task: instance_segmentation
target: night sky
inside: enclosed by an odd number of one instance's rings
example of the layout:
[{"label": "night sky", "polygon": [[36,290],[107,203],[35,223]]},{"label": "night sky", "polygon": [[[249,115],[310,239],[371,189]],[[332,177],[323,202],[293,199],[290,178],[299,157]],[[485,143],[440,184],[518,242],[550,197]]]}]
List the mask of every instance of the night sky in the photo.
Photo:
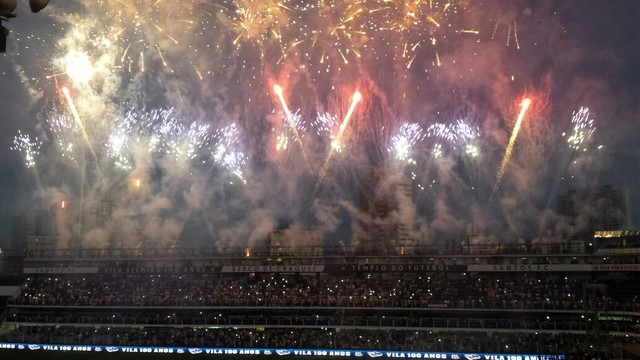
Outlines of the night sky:
[{"label": "night sky", "polygon": [[[608,184],[629,190],[633,227],[640,223],[638,111],[640,88],[640,2],[624,0],[546,1],[503,0],[435,2],[434,9],[420,3],[413,9],[377,1],[285,1],[286,9],[270,1],[229,1],[221,2],[164,0],[151,6],[135,1],[54,1],[38,15],[29,13],[26,4],[20,3],[16,18],[2,24],[10,30],[6,53],[0,55],[0,172],[0,248],[9,246],[12,215],[43,210],[57,226],[63,248],[79,236],[85,246],[103,246],[113,232],[124,247],[150,241],[222,248],[256,243],[275,227],[288,226],[320,229],[328,244],[349,243],[361,230],[358,222],[368,215],[360,210],[361,191],[373,168],[383,163],[391,167],[379,190],[405,176],[413,179],[413,199],[394,194],[397,207],[391,217],[415,225],[415,236],[422,245],[460,238],[470,222],[490,241],[516,242],[567,230],[555,211],[555,198],[573,188]],[[507,162],[503,158],[524,97],[532,101]],[[572,115],[582,107],[589,108],[579,144],[571,148]],[[24,151],[13,150],[16,136],[27,136],[40,149],[28,167]],[[341,136],[337,137],[356,90],[363,94]],[[95,222],[101,204],[111,203],[111,221]],[[282,86],[288,114],[273,89],[274,84]],[[502,176],[497,176],[502,162],[506,163]],[[70,99],[79,113],[74,118]]]}]

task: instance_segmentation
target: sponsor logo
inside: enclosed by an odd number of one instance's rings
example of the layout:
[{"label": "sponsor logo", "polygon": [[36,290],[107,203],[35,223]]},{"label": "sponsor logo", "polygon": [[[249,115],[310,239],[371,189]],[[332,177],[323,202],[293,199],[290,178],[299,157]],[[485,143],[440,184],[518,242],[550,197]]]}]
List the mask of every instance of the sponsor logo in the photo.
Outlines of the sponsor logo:
[{"label": "sponsor logo", "polygon": [[471,360],[477,360],[481,358],[481,356],[476,354],[466,354],[464,355],[466,359]]},{"label": "sponsor logo", "polygon": [[106,347],[106,351],[110,353],[117,352],[118,352],[118,348],[117,347],[109,346],[110,347]]},{"label": "sponsor logo", "polygon": [[276,350],[276,352],[278,355],[289,355],[291,352],[289,350],[285,349],[280,349]]},{"label": "sponsor logo", "polygon": [[32,344],[28,345],[28,347],[30,350],[39,350],[41,347],[39,345],[35,344]]},{"label": "sponsor logo", "polygon": [[190,354],[199,354],[203,352],[201,349],[197,348],[189,348],[188,350]]},{"label": "sponsor logo", "polygon": [[368,355],[373,358],[382,357],[383,355],[383,353],[376,351],[371,351],[367,352]]}]

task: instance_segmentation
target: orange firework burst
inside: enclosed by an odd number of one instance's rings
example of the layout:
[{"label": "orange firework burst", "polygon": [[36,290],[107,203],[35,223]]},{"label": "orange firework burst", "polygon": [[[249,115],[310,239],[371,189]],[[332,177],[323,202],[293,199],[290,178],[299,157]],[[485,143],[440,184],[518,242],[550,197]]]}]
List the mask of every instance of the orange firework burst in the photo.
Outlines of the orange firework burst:
[{"label": "orange firework burst", "polygon": [[394,41],[393,46],[398,50],[396,55],[403,59],[407,68],[411,67],[419,52],[425,46],[430,46],[433,50],[432,64],[440,67],[441,61],[438,49],[438,43],[451,34],[450,30],[456,33],[478,33],[474,30],[459,28],[453,25],[456,16],[462,13],[465,8],[461,2],[453,0],[446,1],[432,0],[381,0],[381,6],[374,11],[384,14],[386,19],[380,29],[392,32],[400,36],[400,41]]},{"label": "orange firework burst", "polygon": [[264,56],[266,49],[270,44],[275,43],[281,44],[282,34],[282,28],[289,23],[287,12],[289,9],[283,1],[274,1],[268,0],[264,1],[246,0],[242,0],[233,2],[233,6],[229,9],[225,9],[220,13],[219,18],[235,35],[233,42],[235,46],[239,47],[244,43],[254,44],[260,51],[262,56]]}]

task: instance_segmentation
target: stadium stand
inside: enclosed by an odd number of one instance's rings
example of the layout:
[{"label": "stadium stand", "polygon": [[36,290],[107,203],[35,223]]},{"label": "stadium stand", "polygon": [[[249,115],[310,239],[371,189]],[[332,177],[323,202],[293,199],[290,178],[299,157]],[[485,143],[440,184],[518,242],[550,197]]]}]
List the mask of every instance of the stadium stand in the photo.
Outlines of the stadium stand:
[{"label": "stadium stand", "polygon": [[68,344],[126,346],[187,346],[237,348],[345,349],[564,355],[572,359],[634,358],[640,341],[640,288],[637,284],[640,269],[636,252],[604,256],[598,253],[573,253],[561,247],[547,249],[500,246],[489,250],[438,254],[376,255],[345,252],[279,252],[276,257],[265,251],[217,253],[198,250],[145,251],[127,250],[57,252],[52,254],[28,254],[24,259],[22,288],[8,297],[0,334],[0,343]]}]

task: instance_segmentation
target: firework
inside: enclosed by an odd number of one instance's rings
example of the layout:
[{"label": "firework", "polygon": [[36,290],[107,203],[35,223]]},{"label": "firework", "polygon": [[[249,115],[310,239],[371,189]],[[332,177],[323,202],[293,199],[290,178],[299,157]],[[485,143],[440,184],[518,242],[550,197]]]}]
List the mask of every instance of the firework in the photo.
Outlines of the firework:
[{"label": "firework", "polygon": [[441,157],[444,154],[445,150],[443,143],[447,143],[452,147],[454,146],[457,139],[456,134],[453,130],[451,125],[437,122],[436,123],[430,124],[425,130],[426,139],[427,138],[431,139],[429,152],[432,157],[436,159]]},{"label": "firework", "polygon": [[184,125],[180,123],[173,129],[173,133],[164,141],[167,145],[167,153],[173,156],[176,161],[183,163],[195,160],[202,154],[202,150],[209,147],[208,146],[210,139],[209,126],[205,124],[198,124],[197,122],[193,122],[187,125]]},{"label": "firework", "polygon": [[88,56],[85,52],[71,51],[65,56],[64,61],[66,68],[66,73],[69,77],[73,81],[77,83],[84,83],[88,82],[96,71],[91,62]]},{"label": "firework", "polygon": [[462,2],[451,0],[447,1],[433,0],[380,0],[380,7],[374,11],[381,13],[386,20],[380,30],[387,31],[397,35],[400,41],[391,41],[395,44],[398,56],[404,61],[406,68],[410,68],[421,50],[426,47],[430,49],[432,64],[436,66],[442,66],[438,45],[441,41],[456,34],[478,34],[476,30],[457,27],[458,18],[465,10]]},{"label": "firework", "polygon": [[[525,100],[505,151],[495,138],[499,130],[492,110],[476,122],[489,136],[484,137],[474,119],[460,112],[466,109],[500,109],[498,88],[514,91],[518,83],[489,86],[488,79],[502,78],[501,66],[512,68],[508,52],[482,57],[483,40],[472,43],[478,33],[466,21],[481,28],[484,20],[494,39],[507,33],[507,46],[519,47],[517,13],[505,2],[499,2],[500,16],[476,16],[492,4],[462,0],[227,0],[207,4],[191,0],[134,1],[102,0],[75,13],[63,14],[64,7],[50,19],[56,24],[48,49],[24,64],[39,70],[15,68],[26,86],[48,77],[61,90],[59,99],[32,102],[37,105],[53,101],[56,107],[33,130],[42,139],[19,132],[12,148],[23,155],[25,164],[37,176],[54,174],[61,168],[66,176],[46,178],[37,186],[63,188],[70,212],[87,210],[103,199],[116,202],[119,216],[124,213],[144,231],[160,217],[183,224],[185,207],[227,220],[237,211],[246,228],[264,229],[265,225],[252,223],[249,209],[266,212],[259,219],[279,218],[307,222],[286,207],[308,197],[310,178],[315,179],[314,200],[320,186],[332,189],[321,194],[337,204],[357,205],[361,185],[370,175],[370,168],[390,159],[431,196],[428,202],[416,203],[416,217],[464,209],[487,201],[468,195],[472,186],[485,184],[487,196],[496,180],[493,197],[501,182],[507,165],[525,152],[512,152],[520,130],[530,102]],[[566,135],[559,142],[572,161],[587,149],[596,126],[585,108],[576,111]],[[370,98],[362,112],[362,121],[351,121],[362,100],[361,92],[340,99],[340,88],[356,79]],[[214,239],[227,232],[240,239],[247,234],[233,231],[219,220],[206,220]],[[460,81],[455,72],[469,63],[475,72],[471,81]],[[47,45],[38,38],[19,50],[30,55]],[[527,145],[552,140],[527,131]],[[289,89],[270,83],[274,78],[291,85]],[[251,186],[216,186],[230,181]],[[33,88],[36,97],[53,92]],[[451,110],[451,115],[434,114],[440,108]],[[268,192],[276,186],[287,186],[287,191]],[[497,175],[490,170],[494,162],[501,165]],[[309,170],[295,168],[303,158]],[[144,238],[155,239],[159,233],[143,233]],[[271,161],[275,145],[280,161]],[[479,73],[488,69],[496,72],[487,77]],[[453,53],[465,58],[455,64]],[[285,91],[296,90],[295,101]],[[431,66],[442,66],[443,70],[431,71]],[[491,44],[492,51],[505,49]],[[340,153],[342,161],[332,158]],[[277,214],[263,211],[277,209]]]},{"label": "firework", "polygon": [[140,0],[126,1],[102,0],[81,8],[81,17],[73,13],[65,13],[54,16],[63,19],[58,28],[64,30],[63,35],[52,42],[55,47],[48,52],[55,54],[53,62],[44,67],[52,73],[43,78],[55,80],[56,85],[61,78],[75,87],[90,88],[102,95],[111,95],[116,89],[112,85],[134,79],[134,75],[161,69],[173,73],[172,62],[177,53],[182,63],[194,69],[193,56],[195,51],[183,39],[193,39],[194,33],[196,2],[169,0],[152,3]]},{"label": "firework", "polygon": [[313,199],[318,190],[321,183],[326,175],[327,170],[334,151],[340,151],[342,145],[341,144],[342,137],[346,128],[357,105],[362,99],[362,94],[357,90],[352,97],[351,104],[344,119],[341,124],[337,134],[331,142],[331,146],[327,155],[321,167],[317,182],[312,197]]},{"label": "firework", "polygon": [[416,161],[413,157],[413,149],[416,144],[423,140],[426,136],[423,129],[417,123],[403,123],[398,130],[396,134],[391,137],[391,146],[389,151],[397,160],[410,164],[416,164]]},{"label": "firework", "polygon": [[573,150],[580,150],[584,142],[590,138],[596,130],[594,120],[590,116],[589,109],[585,107],[581,107],[578,111],[573,111],[571,123],[573,127],[571,134],[567,138],[568,146]]},{"label": "firework", "polygon": [[286,151],[288,147],[288,137],[284,134],[278,134],[277,137],[276,150],[279,151]]},{"label": "firework", "polygon": [[67,87],[63,87],[62,91],[67,102],[70,110],[72,114],[77,127],[79,129],[85,144],[86,148],[88,148],[93,158],[97,172],[100,173],[100,169],[97,156],[94,150],[88,135],[85,127],[81,119],[78,111]]},{"label": "firework", "polygon": [[114,129],[110,135],[116,142],[112,151],[116,153],[120,150],[126,152],[131,151],[133,147],[138,147],[151,154],[158,154],[169,151],[169,143],[173,134],[177,134],[181,133],[179,122],[176,117],[174,108],[168,109],[155,109],[148,111],[140,111],[128,110],[124,116],[117,117],[114,122]]},{"label": "firework", "polygon": [[282,44],[282,29],[289,23],[287,13],[290,9],[286,5],[286,1],[269,1],[240,0],[225,4],[220,13],[220,20],[226,24],[230,31],[234,34],[233,45],[239,48],[242,44],[247,43],[255,45],[260,51],[263,58],[267,49],[272,43]]},{"label": "firework", "polygon": [[206,161],[212,141],[212,133],[210,125],[184,121],[175,115],[175,109],[158,109],[138,112],[130,111],[123,117],[116,118],[115,129],[110,133],[107,145],[109,154],[114,160],[116,167],[131,171],[132,162],[131,158],[136,151],[143,151],[161,156],[169,156],[183,166],[191,162]]},{"label": "firework", "polygon": [[477,126],[473,126],[462,120],[457,120],[452,126],[452,133],[455,134],[455,138],[460,142],[466,144],[475,140],[480,137],[480,132]]},{"label": "firework", "polygon": [[336,139],[339,143],[349,123],[353,113],[357,105],[362,99],[362,94],[357,90],[352,97],[351,104],[343,121],[340,126]]},{"label": "firework", "polygon": [[562,137],[567,139],[566,140],[567,147],[561,160],[562,172],[561,170],[559,179],[562,180],[572,164],[575,164],[580,156],[589,150],[588,144],[588,140],[592,137],[596,130],[595,121],[591,116],[588,108],[584,107],[580,107],[577,111],[574,111],[570,122],[571,130],[569,134],[565,132],[562,133]]},{"label": "firework", "polygon": [[501,183],[505,168],[511,156],[512,151],[520,129],[522,122],[526,113],[528,109],[531,104],[531,99],[525,98],[521,103],[521,109],[517,119],[506,149],[505,154],[502,161],[499,169],[497,175],[496,183],[491,198],[492,199],[494,194],[495,194]]},{"label": "firework", "polygon": [[440,138],[447,141],[452,142],[456,141],[456,134],[452,130],[451,126],[443,123],[436,122],[428,126],[426,130],[426,133],[428,137]]},{"label": "firework", "polygon": [[[300,137],[300,133],[304,133],[305,129],[300,112],[300,108],[294,112],[290,112],[282,111],[281,116],[282,123],[285,124],[285,129],[279,134],[277,136],[276,151],[283,151],[287,150],[289,142],[289,137],[287,133],[292,132],[295,138],[296,132]],[[289,124],[293,123],[293,127]]]},{"label": "firework", "polygon": [[61,113],[58,111],[54,111],[51,116],[47,117],[45,121],[46,128],[51,135],[57,148],[54,152],[69,163],[77,165],[82,155],[78,153],[83,148],[82,136],[80,135],[75,121],[65,113]]},{"label": "firework", "polygon": [[303,157],[310,170],[311,170],[309,161],[305,151],[304,146],[296,125],[296,121],[287,104],[284,98],[283,93],[282,87],[276,84],[273,88],[274,92],[278,97],[280,101],[282,108],[291,130],[293,132],[294,138],[300,149]]},{"label": "firework", "polygon": [[318,113],[315,119],[311,125],[316,129],[316,133],[320,136],[324,134],[330,134],[330,136],[333,136],[333,131],[340,126],[339,118],[333,114],[329,113]]},{"label": "firework", "polygon": [[451,126],[451,132],[455,139],[456,146],[459,147],[464,158],[473,159],[480,157],[480,149],[477,142],[480,137],[480,131],[477,126],[473,126],[463,120],[459,119]]},{"label": "firework", "polygon": [[19,130],[18,133],[14,138],[13,143],[11,150],[19,152],[23,155],[24,160],[26,168],[31,168],[36,166],[36,160],[39,154],[42,147],[42,143],[36,136],[33,140],[28,134],[24,134]]},{"label": "firework", "polygon": [[[573,111],[570,123],[571,130],[568,135],[565,131],[560,136],[565,139],[567,146],[559,159],[558,164],[559,168],[552,184],[546,201],[545,210],[547,210],[551,207],[554,200],[556,200],[557,193],[569,170],[572,164],[576,164],[580,156],[588,151],[588,147],[586,143],[596,131],[595,120],[590,116],[589,108],[585,107],[580,107],[577,111]],[[541,233],[547,227],[545,215],[541,216],[540,229]],[[598,149],[603,148],[600,145]]]},{"label": "firework", "polygon": [[243,169],[246,165],[247,159],[246,155],[241,151],[239,151],[240,144],[239,129],[235,123],[220,129],[216,132],[215,136],[218,140],[211,155],[214,161],[220,164],[225,168],[238,177],[242,182],[246,184],[246,180],[243,175]]},{"label": "firework", "polygon": [[362,0],[321,0],[305,2],[298,8],[300,15],[300,26],[294,34],[290,51],[298,55],[305,60],[314,71],[314,76],[320,76],[334,69],[339,71],[354,61],[361,58],[363,49],[366,45],[369,37],[369,27],[365,16],[367,12],[365,7],[366,2]]},{"label": "firework", "polygon": [[517,18],[515,9],[511,9],[507,11],[500,14],[494,25],[494,28],[492,34],[492,40],[495,39],[499,29],[503,24],[507,27],[506,42],[506,46],[509,47],[513,43],[516,49],[520,49],[520,45],[518,37],[518,33],[517,24],[516,18]]},{"label": "firework", "polygon": [[107,144],[107,150],[110,157],[114,159],[115,166],[120,168],[126,171],[132,170],[133,166],[129,157],[124,154],[126,154],[126,150],[128,139],[126,138],[126,134],[118,133],[114,133],[109,136]]}]

